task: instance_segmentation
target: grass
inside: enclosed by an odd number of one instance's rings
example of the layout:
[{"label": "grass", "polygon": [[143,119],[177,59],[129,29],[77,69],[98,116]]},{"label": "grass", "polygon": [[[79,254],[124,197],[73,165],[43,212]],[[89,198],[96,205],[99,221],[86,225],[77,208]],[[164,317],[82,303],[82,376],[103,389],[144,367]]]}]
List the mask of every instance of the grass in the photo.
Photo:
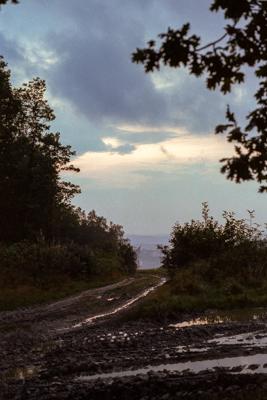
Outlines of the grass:
[{"label": "grass", "polygon": [[[58,277],[53,280],[45,283],[41,286],[37,286],[32,284],[20,284],[0,287],[0,311],[14,310],[14,309],[32,306],[62,299],[69,296],[79,293],[85,290],[96,288],[118,282],[128,277],[118,272],[114,272],[111,274],[91,277],[86,279],[77,279],[71,280],[67,277]],[[134,296],[148,286],[157,282],[159,279],[150,275],[156,274],[156,270],[149,270],[147,271],[138,271],[136,274],[137,279],[126,290],[128,296]],[[118,288],[114,290],[114,294],[119,295],[125,292],[125,288]]]},{"label": "grass", "polygon": [[127,318],[132,319],[144,318],[159,319],[170,318],[186,312],[201,312],[212,309],[223,310],[228,310],[246,307],[256,307],[267,306],[267,280],[254,281],[252,285],[243,285],[231,278],[222,280],[221,282],[208,282],[199,275],[191,270],[177,272],[175,277],[164,285],[148,296],[133,309],[129,311]]},{"label": "grass", "polygon": [[59,300],[71,295],[76,294],[85,290],[107,285],[113,283],[117,282],[125,278],[125,275],[117,274],[111,274],[113,275],[100,276],[83,279],[77,279],[71,280],[66,277],[61,277],[61,279],[57,279],[53,282],[46,283],[40,287],[30,284],[22,284],[14,286],[10,285],[11,286],[0,287],[0,311],[13,310],[17,308],[29,307],[35,305],[49,302]]}]

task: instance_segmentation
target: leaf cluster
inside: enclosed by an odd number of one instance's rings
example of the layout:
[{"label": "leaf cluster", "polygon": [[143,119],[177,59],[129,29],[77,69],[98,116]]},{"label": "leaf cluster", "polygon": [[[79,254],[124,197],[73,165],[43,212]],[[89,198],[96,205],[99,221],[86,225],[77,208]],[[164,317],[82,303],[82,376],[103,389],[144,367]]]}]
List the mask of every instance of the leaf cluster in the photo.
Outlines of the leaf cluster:
[{"label": "leaf cluster", "polygon": [[151,72],[160,68],[162,64],[174,68],[187,67],[190,74],[197,76],[205,75],[207,88],[213,90],[217,88],[224,94],[230,92],[235,84],[239,84],[245,81],[246,74],[249,68],[253,68],[259,83],[254,96],[258,106],[247,114],[247,123],[243,128],[239,125],[233,112],[228,108],[226,114],[227,124],[218,125],[215,133],[225,133],[228,141],[235,143],[235,154],[231,157],[222,159],[223,166],[220,171],[226,174],[227,178],[238,183],[242,181],[255,180],[260,183],[259,192],[267,191],[266,183],[267,179],[267,47],[267,2],[256,0],[214,0],[209,8],[213,12],[224,12],[225,22],[224,32],[221,37],[206,44],[201,43],[201,37],[190,33],[190,27],[189,23],[183,25],[181,29],[176,30],[169,28],[167,32],[159,35],[159,44],[153,40],[149,41],[147,47],[142,49],[137,48],[132,57],[133,62],[143,64],[146,72]]}]

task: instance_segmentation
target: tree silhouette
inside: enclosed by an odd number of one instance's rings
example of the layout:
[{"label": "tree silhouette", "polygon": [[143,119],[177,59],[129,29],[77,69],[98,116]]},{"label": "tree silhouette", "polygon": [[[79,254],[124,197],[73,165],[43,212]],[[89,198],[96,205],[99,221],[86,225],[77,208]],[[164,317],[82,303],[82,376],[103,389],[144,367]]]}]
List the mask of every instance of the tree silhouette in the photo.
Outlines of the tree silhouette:
[{"label": "tree silhouette", "polygon": [[155,70],[159,70],[162,64],[174,68],[187,67],[190,74],[197,76],[206,75],[207,88],[211,90],[218,88],[224,95],[232,90],[233,85],[244,82],[248,67],[252,67],[259,82],[257,89],[254,95],[258,107],[248,113],[246,126],[242,127],[238,124],[235,114],[227,107],[226,115],[227,123],[216,126],[215,133],[225,133],[229,142],[235,143],[235,154],[231,157],[220,160],[223,164],[221,171],[226,174],[227,178],[237,182],[255,180],[260,183],[259,192],[267,191],[267,51],[267,2],[259,0],[214,0],[210,7],[211,12],[223,11],[226,23],[223,35],[207,44],[202,44],[200,37],[194,34],[190,34],[190,24],[186,23],[178,30],[169,28],[167,32],[159,35],[160,43],[158,44],[153,40],[149,41],[147,47],[142,49],[136,49],[132,57],[133,62],[143,64],[146,72],[151,72]]},{"label": "tree silhouette", "polygon": [[[121,226],[114,224],[99,216],[93,211],[88,214],[71,204],[71,200],[80,190],[79,186],[62,180],[62,171],[80,171],[69,162],[75,153],[69,145],[62,145],[60,141],[60,133],[50,131],[50,124],[55,118],[54,112],[45,98],[46,85],[44,80],[36,78],[18,88],[12,87],[9,70],[2,56],[0,56],[0,224],[0,247],[1,273],[8,270],[8,277],[19,276],[28,281],[33,278],[39,282],[44,281],[49,273],[55,276],[61,273],[74,277],[106,272],[133,273],[136,268],[136,255],[130,243],[125,237]],[[0,6],[9,3],[20,3],[16,0],[0,0]]]},{"label": "tree silhouette", "polygon": [[2,60],[0,87],[0,184],[1,188],[0,197],[0,241],[10,241],[35,238],[41,233],[48,239],[53,238],[61,209],[68,207],[73,196],[79,192],[79,188],[71,183],[63,181],[60,176],[62,170],[79,171],[70,164],[70,157],[75,154],[69,146],[65,146],[60,143],[60,135],[50,131],[49,123],[55,118],[53,111],[45,99],[45,82],[37,78],[19,88],[11,88],[9,73]]},{"label": "tree silhouette", "polygon": [[14,4],[18,4],[20,2],[17,0],[0,0],[0,5],[3,5],[8,3],[9,2]]}]

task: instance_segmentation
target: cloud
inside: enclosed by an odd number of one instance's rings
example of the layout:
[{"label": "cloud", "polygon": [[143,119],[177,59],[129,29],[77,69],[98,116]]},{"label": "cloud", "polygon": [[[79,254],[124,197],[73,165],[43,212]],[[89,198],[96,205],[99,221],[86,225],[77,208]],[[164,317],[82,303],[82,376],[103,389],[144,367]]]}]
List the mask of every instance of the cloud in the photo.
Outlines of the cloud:
[{"label": "cloud", "polygon": [[[81,177],[86,177],[100,185],[116,187],[122,187],[133,188],[145,182],[150,176],[143,171],[148,171],[177,174],[182,168],[191,166],[197,164],[204,164],[208,166],[213,163],[217,164],[219,159],[226,156],[231,155],[233,150],[232,146],[219,136],[209,135],[204,136],[188,135],[174,138],[155,144],[140,144],[129,154],[121,154],[113,151],[97,152],[87,152],[78,157],[74,161],[75,165],[81,169]],[[110,144],[110,139],[105,141]],[[114,144],[120,144],[112,142]]]},{"label": "cloud", "polygon": [[4,34],[0,32],[0,41],[1,55],[7,58],[12,62],[14,62],[21,58],[20,54],[15,42],[13,40],[6,38]]},{"label": "cloud", "polygon": [[106,146],[111,148],[114,149],[124,144],[124,143],[117,138],[111,137],[106,137],[102,138],[102,141]]},{"label": "cloud", "polygon": [[[134,49],[136,43],[143,41],[144,28],[136,16],[134,6],[132,15],[121,15],[112,5],[112,9],[107,3],[91,1],[89,7],[82,1],[83,7],[74,7],[72,16],[78,29],[67,33],[48,36],[47,40],[61,59],[61,63],[56,66],[49,76],[50,83],[56,94],[71,100],[78,110],[84,114],[89,120],[102,122],[111,121],[147,121],[163,119],[167,116],[166,104],[161,95],[157,93],[149,76],[145,75],[142,69],[131,63],[131,53]],[[128,12],[128,10],[121,3],[120,12]]]},{"label": "cloud", "polygon": [[[106,126],[112,123],[135,124],[141,123],[162,125],[171,124],[184,127],[196,133],[205,133],[222,120],[218,117],[224,113],[225,103],[219,93],[208,93],[202,81],[188,76],[187,72],[167,69],[163,68],[160,73],[146,75],[142,67],[131,63],[131,54],[137,46],[144,46],[147,38],[153,37],[155,33],[165,29],[175,18],[179,26],[190,14],[193,21],[197,20],[197,16],[193,14],[193,1],[189,5],[183,0],[179,6],[168,0],[164,5],[152,0],[147,1],[145,8],[142,1],[128,2],[116,0],[111,3],[103,0],[80,1],[66,4],[62,16],[63,22],[70,21],[66,30],[62,29],[52,33],[44,35],[42,39],[45,43],[41,47],[46,49],[46,59],[52,60],[53,65],[49,64],[49,71],[43,71],[55,96],[71,101],[76,111],[83,114],[90,122]],[[55,14],[62,9],[62,2],[58,0],[54,4]],[[32,54],[26,51],[26,56],[32,64]],[[203,10],[207,8],[208,2],[204,1]]]},{"label": "cloud", "polygon": [[[101,151],[105,150],[102,137],[113,136],[122,140],[125,133],[129,136],[120,149],[122,153],[132,152],[136,143],[158,143],[176,136],[179,132],[185,130],[195,134],[207,134],[219,123],[223,122],[226,105],[229,101],[218,92],[209,92],[205,87],[204,81],[188,75],[187,71],[163,68],[160,72],[146,75],[142,66],[131,64],[131,54],[137,46],[144,46],[147,39],[154,37],[156,33],[166,30],[168,25],[177,26],[190,19],[194,29],[201,30],[213,37],[220,28],[218,16],[207,13],[209,1],[205,0],[196,14],[194,0],[181,0],[178,4],[172,0],[167,0],[162,4],[154,0],[132,2],[120,0],[109,2],[105,0],[82,0],[64,3],[60,0],[55,0],[52,5],[46,0],[37,3],[33,0],[29,0],[29,3],[14,7],[6,18],[13,18],[13,34],[12,45],[8,44],[6,53],[20,81],[38,75],[46,79],[51,98],[59,100],[55,102],[56,114],[58,108],[62,127],[66,137],[80,151],[91,148]],[[243,92],[237,90],[233,95],[237,109],[245,107]],[[58,106],[59,102],[69,104],[68,113],[62,113]],[[9,26],[4,22],[3,41],[4,35],[11,36]],[[198,20],[199,12],[206,15],[205,23]],[[32,33],[34,29],[39,33],[33,40]],[[79,134],[71,137],[70,128]],[[14,35],[15,30],[22,31],[21,35]]]},{"label": "cloud", "polygon": [[114,153],[124,154],[128,154],[134,151],[136,147],[133,145],[129,143],[121,141],[120,139],[113,137],[106,137],[102,139],[102,141],[106,146],[106,150],[108,150]]},{"label": "cloud", "polygon": [[164,132],[171,133],[177,135],[188,133],[188,131],[182,127],[178,127],[165,125],[158,126],[152,125],[130,124],[122,124],[124,125],[119,125],[115,126],[116,129],[125,133],[155,133]]},{"label": "cloud", "polygon": [[[28,6],[23,4],[13,8],[8,18],[15,14],[14,26],[22,31],[22,35],[13,35],[13,40],[6,39],[3,35],[11,36],[8,26],[4,23],[5,31],[2,35],[3,43],[3,47],[20,81],[38,75],[46,79],[49,90],[49,99],[58,99],[53,104],[58,115],[58,129],[63,132],[63,136],[80,152],[89,149],[105,151],[106,147],[102,139],[106,137],[113,137],[122,142],[121,147],[117,146],[116,151],[123,154],[132,152],[137,144],[159,144],[186,132],[204,135],[212,131],[217,124],[223,122],[226,104],[231,102],[231,97],[225,97],[217,92],[211,92],[206,89],[204,79],[197,79],[189,75],[187,71],[163,68],[160,72],[146,75],[142,66],[131,64],[131,53],[138,46],[144,46],[147,39],[166,29],[168,25],[177,26],[190,19],[194,28],[212,37],[221,29],[218,16],[206,13],[210,1],[205,0],[196,14],[194,0],[180,0],[179,5],[171,0],[167,0],[162,4],[154,0],[143,1],[139,0],[132,2],[120,0],[109,2],[105,0],[82,0],[64,3],[60,0],[55,0],[52,5],[45,0],[39,3],[29,0]],[[240,88],[231,95],[235,105],[235,111],[243,110],[248,104],[244,102],[247,92]],[[37,16],[36,28],[39,34],[33,40],[32,33],[35,23],[33,15]],[[205,14],[207,18],[204,23],[198,20],[199,13]],[[62,106],[65,102],[68,112],[62,112]],[[19,18],[22,11],[23,19]],[[44,17],[43,29],[41,22]]]}]

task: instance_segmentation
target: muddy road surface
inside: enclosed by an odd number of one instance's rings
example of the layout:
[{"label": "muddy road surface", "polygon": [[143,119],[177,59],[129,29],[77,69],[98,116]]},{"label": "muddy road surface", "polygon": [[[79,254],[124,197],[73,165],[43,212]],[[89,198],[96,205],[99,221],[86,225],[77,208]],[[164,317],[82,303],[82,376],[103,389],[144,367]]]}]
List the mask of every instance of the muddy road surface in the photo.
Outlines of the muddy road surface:
[{"label": "muddy road surface", "polygon": [[79,295],[48,305],[20,311],[0,313],[0,399],[26,399],[31,400],[60,399],[143,399],[267,399],[267,309],[244,310],[236,310],[230,313],[207,312],[203,315],[178,315],[171,321],[127,321],[122,316],[152,291],[165,282],[163,278],[155,276],[147,276],[126,280],[103,288],[90,290]]}]

